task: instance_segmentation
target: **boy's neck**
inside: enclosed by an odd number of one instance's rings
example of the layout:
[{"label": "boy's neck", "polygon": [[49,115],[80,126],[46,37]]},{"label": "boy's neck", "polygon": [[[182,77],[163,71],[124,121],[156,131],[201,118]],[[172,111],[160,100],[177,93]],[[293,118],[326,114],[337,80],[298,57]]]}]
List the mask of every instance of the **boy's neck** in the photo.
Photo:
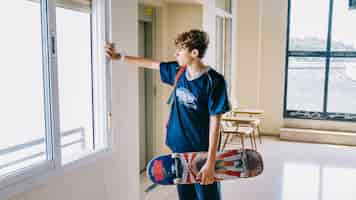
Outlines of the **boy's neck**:
[{"label": "boy's neck", "polygon": [[195,62],[193,61],[190,65],[189,63],[187,70],[188,68],[188,71],[189,75],[194,76],[194,75],[199,73],[207,68],[207,66],[206,66],[199,60],[200,61],[195,61]]}]

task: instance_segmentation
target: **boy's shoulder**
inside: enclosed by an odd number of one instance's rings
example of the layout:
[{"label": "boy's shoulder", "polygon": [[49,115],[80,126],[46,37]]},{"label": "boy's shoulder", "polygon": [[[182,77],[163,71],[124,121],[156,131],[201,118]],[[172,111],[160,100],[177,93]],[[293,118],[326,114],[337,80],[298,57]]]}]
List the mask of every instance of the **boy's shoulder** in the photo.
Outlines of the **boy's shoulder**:
[{"label": "boy's shoulder", "polygon": [[215,68],[210,67],[210,70],[208,72],[209,77],[213,83],[217,83],[224,82],[225,80],[224,76],[219,72],[214,69]]}]

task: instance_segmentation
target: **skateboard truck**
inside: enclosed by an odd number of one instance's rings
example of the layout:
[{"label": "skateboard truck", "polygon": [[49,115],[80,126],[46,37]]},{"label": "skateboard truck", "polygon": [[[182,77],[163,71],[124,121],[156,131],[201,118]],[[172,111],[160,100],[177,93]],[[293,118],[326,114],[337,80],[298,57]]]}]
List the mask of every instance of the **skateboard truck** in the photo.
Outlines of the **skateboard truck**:
[{"label": "skateboard truck", "polygon": [[175,178],[173,180],[174,184],[178,184],[182,181],[181,176],[179,173],[179,166],[180,168],[179,163],[180,163],[179,160],[179,154],[177,153],[172,153],[171,156],[174,161],[174,165],[172,165],[172,172]]},{"label": "skateboard truck", "polygon": [[243,173],[242,173],[243,175],[241,176],[246,177],[249,175],[245,173],[248,171],[248,165],[247,167],[248,163],[247,156],[244,146],[242,147],[241,157],[242,167]]}]

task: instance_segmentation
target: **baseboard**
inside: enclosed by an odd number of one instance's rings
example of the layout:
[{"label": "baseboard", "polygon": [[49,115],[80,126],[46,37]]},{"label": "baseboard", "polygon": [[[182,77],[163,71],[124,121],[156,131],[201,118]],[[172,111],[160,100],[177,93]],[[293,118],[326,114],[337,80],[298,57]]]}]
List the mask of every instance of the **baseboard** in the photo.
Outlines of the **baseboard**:
[{"label": "baseboard", "polygon": [[281,128],[280,131],[280,139],[282,140],[297,141],[306,142],[321,143],[330,144],[345,145],[356,146],[356,132],[347,132],[335,131],[319,130],[311,129],[289,128]]}]

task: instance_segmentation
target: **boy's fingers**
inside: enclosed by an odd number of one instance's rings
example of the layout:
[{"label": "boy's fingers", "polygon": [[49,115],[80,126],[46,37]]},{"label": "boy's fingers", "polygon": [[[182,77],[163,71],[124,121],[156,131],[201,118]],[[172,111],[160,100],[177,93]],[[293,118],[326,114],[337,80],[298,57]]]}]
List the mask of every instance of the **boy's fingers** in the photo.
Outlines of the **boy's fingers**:
[{"label": "boy's fingers", "polygon": [[112,57],[112,54],[108,52],[106,52],[106,55],[110,57]]},{"label": "boy's fingers", "polygon": [[113,49],[115,48],[111,45],[105,45],[105,48],[108,49]]},{"label": "boy's fingers", "polygon": [[214,182],[213,179],[209,179],[208,184],[212,184]]},{"label": "boy's fingers", "polygon": [[201,180],[202,184],[202,185],[206,185],[214,183],[213,182],[213,180],[208,177],[207,176],[203,174],[202,177],[202,182]]},{"label": "boy's fingers", "polygon": [[116,52],[111,49],[106,49],[105,51],[111,54],[114,54]]},{"label": "boy's fingers", "polygon": [[114,43],[110,43],[109,46],[111,48],[115,48],[115,44]]},{"label": "boy's fingers", "polygon": [[196,179],[201,179],[201,173],[200,172],[196,175]]},{"label": "boy's fingers", "polygon": [[108,51],[113,51],[113,49],[109,47],[105,47],[105,50]]},{"label": "boy's fingers", "polygon": [[109,50],[106,50],[106,53],[108,53],[112,54],[113,52]]},{"label": "boy's fingers", "polygon": [[107,54],[111,54],[113,53],[109,50],[105,50],[105,53]]},{"label": "boy's fingers", "polygon": [[112,54],[113,52],[109,50],[105,50],[106,53]]},{"label": "boy's fingers", "polygon": [[114,43],[107,43],[106,46],[114,47],[115,46]]},{"label": "boy's fingers", "polygon": [[203,173],[202,175],[202,179],[201,179],[204,186],[206,184],[207,180],[206,181],[206,177]]}]

